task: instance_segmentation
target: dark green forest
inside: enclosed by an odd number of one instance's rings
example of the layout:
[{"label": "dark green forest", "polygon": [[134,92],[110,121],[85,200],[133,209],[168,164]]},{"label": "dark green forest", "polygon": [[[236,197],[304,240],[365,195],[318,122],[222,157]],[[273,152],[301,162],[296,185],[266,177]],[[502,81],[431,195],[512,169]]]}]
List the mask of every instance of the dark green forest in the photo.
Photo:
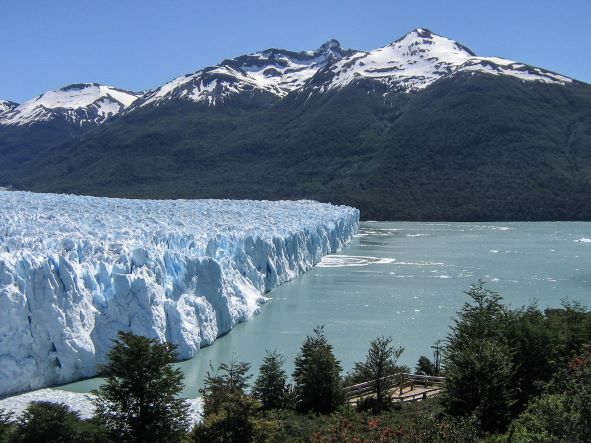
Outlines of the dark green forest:
[{"label": "dark green forest", "polygon": [[361,81],[346,88],[325,93],[316,92],[313,84],[281,100],[258,94],[237,96],[217,106],[175,101],[136,110],[110,122],[106,126],[70,134],[62,144],[64,134],[53,134],[51,128],[23,133],[0,129],[0,185],[41,192],[59,192],[135,198],[200,198],[309,199],[356,206],[364,219],[404,220],[591,220],[591,86],[577,82],[566,86],[527,82],[504,76],[462,74],[440,80],[424,90],[406,95],[369,81]]}]

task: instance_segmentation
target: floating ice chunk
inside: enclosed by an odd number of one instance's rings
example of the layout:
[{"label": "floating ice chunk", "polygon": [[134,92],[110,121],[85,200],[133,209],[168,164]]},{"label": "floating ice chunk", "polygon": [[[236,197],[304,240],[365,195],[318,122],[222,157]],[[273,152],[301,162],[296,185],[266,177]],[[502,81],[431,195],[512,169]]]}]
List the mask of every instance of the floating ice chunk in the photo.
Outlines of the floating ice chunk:
[{"label": "floating ice chunk", "polygon": [[358,256],[336,255],[324,257],[317,267],[354,267],[367,266],[377,264],[391,264],[396,262],[396,259],[390,258],[381,258],[369,256]]}]

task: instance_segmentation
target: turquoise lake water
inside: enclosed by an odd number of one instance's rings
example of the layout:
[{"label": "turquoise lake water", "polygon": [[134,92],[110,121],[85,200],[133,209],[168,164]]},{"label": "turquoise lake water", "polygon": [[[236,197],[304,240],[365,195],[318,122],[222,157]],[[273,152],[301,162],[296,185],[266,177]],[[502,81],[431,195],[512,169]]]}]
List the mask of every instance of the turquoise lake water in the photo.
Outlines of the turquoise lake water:
[{"label": "turquoise lake water", "polygon": [[[455,313],[467,299],[463,292],[481,279],[487,282],[487,287],[500,293],[508,304],[517,307],[536,302],[540,308],[560,306],[562,299],[567,298],[591,307],[591,222],[505,223],[429,223],[407,222],[363,222],[359,233],[348,247],[338,253],[327,257],[314,269],[269,293],[270,301],[262,307],[261,313],[245,323],[236,326],[231,332],[200,352],[193,359],[177,364],[185,373],[185,396],[196,397],[210,363],[214,366],[232,359],[250,362],[256,371],[267,349],[276,349],[286,356],[286,369],[291,373],[293,359],[306,335],[311,333],[315,325],[322,324],[345,371],[350,370],[355,362],[363,360],[370,340],[380,335],[391,336],[396,344],[406,348],[399,362],[413,367],[420,355],[432,356],[430,346],[438,339],[445,338]],[[96,378],[75,383],[60,388],[80,392],[96,388],[102,379]]]}]

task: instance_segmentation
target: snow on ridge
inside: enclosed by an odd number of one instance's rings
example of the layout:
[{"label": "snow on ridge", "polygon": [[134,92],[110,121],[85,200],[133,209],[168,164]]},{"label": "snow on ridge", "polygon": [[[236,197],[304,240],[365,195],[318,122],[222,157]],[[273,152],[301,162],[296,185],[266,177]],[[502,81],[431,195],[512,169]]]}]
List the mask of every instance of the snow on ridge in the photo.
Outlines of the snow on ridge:
[{"label": "snow on ridge", "polygon": [[322,92],[332,89],[339,89],[357,80],[364,78],[381,82],[403,92],[417,91],[426,88],[441,78],[461,72],[478,72],[488,74],[513,76],[525,81],[538,81],[546,83],[564,84],[571,83],[572,79],[547,71],[498,57],[479,57],[460,43],[433,33],[425,29],[420,28],[407,34],[400,39],[384,47],[367,52],[358,53],[340,60],[329,68],[332,74],[330,81],[316,88]]},{"label": "snow on ridge", "polygon": [[80,125],[91,122],[99,124],[128,107],[138,98],[139,94],[108,86],[101,85],[94,83],[72,85],[56,90],[49,91],[39,96],[17,106],[0,115],[0,125],[25,125],[41,121],[50,121],[60,116],[72,123]]},{"label": "snow on ridge", "polygon": [[270,49],[222,61],[220,64],[178,77],[159,87],[141,94],[134,93],[107,86],[92,84],[73,85],[56,91],[51,91],[11,109],[3,109],[0,101],[0,125],[24,125],[51,120],[60,116],[71,122],[81,125],[86,123],[101,124],[111,116],[150,105],[157,106],[169,100],[182,100],[216,105],[235,95],[259,92],[282,98],[293,92],[308,89],[319,92],[340,89],[361,79],[366,79],[384,84],[391,90],[399,92],[413,92],[422,90],[442,78],[452,76],[462,72],[510,76],[522,80],[564,85],[574,82],[571,78],[545,70],[498,57],[480,57],[458,42],[433,33],[426,29],[419,28],[386,46],[370,51],[344,50],[336,40],[330,40],[316,50],[299,52],[277,49]]},{"label": "snow on ridge", "polygon": [[[281,96],[281,90],[272,83],[263,79],[257,79],[243,71],[226,66],[218,66],[199,71],[194,74],[179,77],[149,93],[138,103],[137,108],[152,104],[157,105],[164,101],[172,99],[179,100],[186,100],[196,102],[204,102],[208,104],[214,104],[225,99],[226,97],[248,91],[256,90]],[[132,107],[130,112],[136,107]]]},{"label": "snow on ridge", "polygon": [[5,113],[3,112],[9,111],[15,108],[19,104],[6,100],[0,100],[0,114]]},{"label": "snow on ridge", "polygon": [[349,242],[358,229],[359,211],[353,208],[307,201],[168,200],[164,201],[116,199],[19,192],[0,193],[0,317],[0,396],[67,382],[94,375],[98,364],[102,363],[117,331],[125,330],[177,344],[181,359],[190,358],[204,345],[257,313],[265,299],[264,293],[313,267],[328,253],[335,252]]},{"label": "snow on ridge", "polygon": [[338,41],[330,40],[314,51],[295,52],[277,49],[270,49],[225,60],[218,65],[200,70],[192,74],[178,77],[147,94],[135,106],[157,105],[166,99],[180,99],[213,104],[223,101],[226,97],[244,92],[259,91],[282,97],[300,88],[321,69],[334,61],[356,52],[342,49]]},{"label": "snow on ridge", "polygon": [[[144,99],[137,102],[136,106],[155,105],[169,99],[186,100],[215,104],[230,96],[245,92],[259,91],[269,93],[281,98],[292,92],[310,87],[320,92],[341,88],[363,78],[382,83],[399,92],[410,92],[422,90],[442,78],[462,72],[476,72],[493,75],[507,75],[526,81],[534,81],[564,85],[573,82],[570,78],[544,70],[498,57],[480,57],[458,42],[435,34],[426,29],[419,28],[386,46],[370,51],[343,50],[337,40],[329,40],[317,50],[297,53],[283,50],[271,49],[227,60],[216,66],[204,69],[192,74],[177,78],[148,94]],[[314,83],[316,75],[320,76],[319,83]]]}]

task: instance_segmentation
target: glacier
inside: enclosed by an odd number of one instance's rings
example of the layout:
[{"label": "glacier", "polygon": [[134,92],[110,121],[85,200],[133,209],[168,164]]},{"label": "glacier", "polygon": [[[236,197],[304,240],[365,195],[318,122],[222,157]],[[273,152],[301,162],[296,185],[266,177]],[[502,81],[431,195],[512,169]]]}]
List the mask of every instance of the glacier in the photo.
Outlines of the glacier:
[{"label": "glacier", "polygon": [[354,208],[308,201],[165,200],[140,200],[2,191],[0,195],[0,377],[0,397],[89,377],[96,375],[97,365],[106,363],[106,355],[118,331],[123,330],[176,344],[180,359],[192,358],[200,349],[259,311],[266,292],[308,270],[326,255],[343,248],[359,230],[359,211]]}]

